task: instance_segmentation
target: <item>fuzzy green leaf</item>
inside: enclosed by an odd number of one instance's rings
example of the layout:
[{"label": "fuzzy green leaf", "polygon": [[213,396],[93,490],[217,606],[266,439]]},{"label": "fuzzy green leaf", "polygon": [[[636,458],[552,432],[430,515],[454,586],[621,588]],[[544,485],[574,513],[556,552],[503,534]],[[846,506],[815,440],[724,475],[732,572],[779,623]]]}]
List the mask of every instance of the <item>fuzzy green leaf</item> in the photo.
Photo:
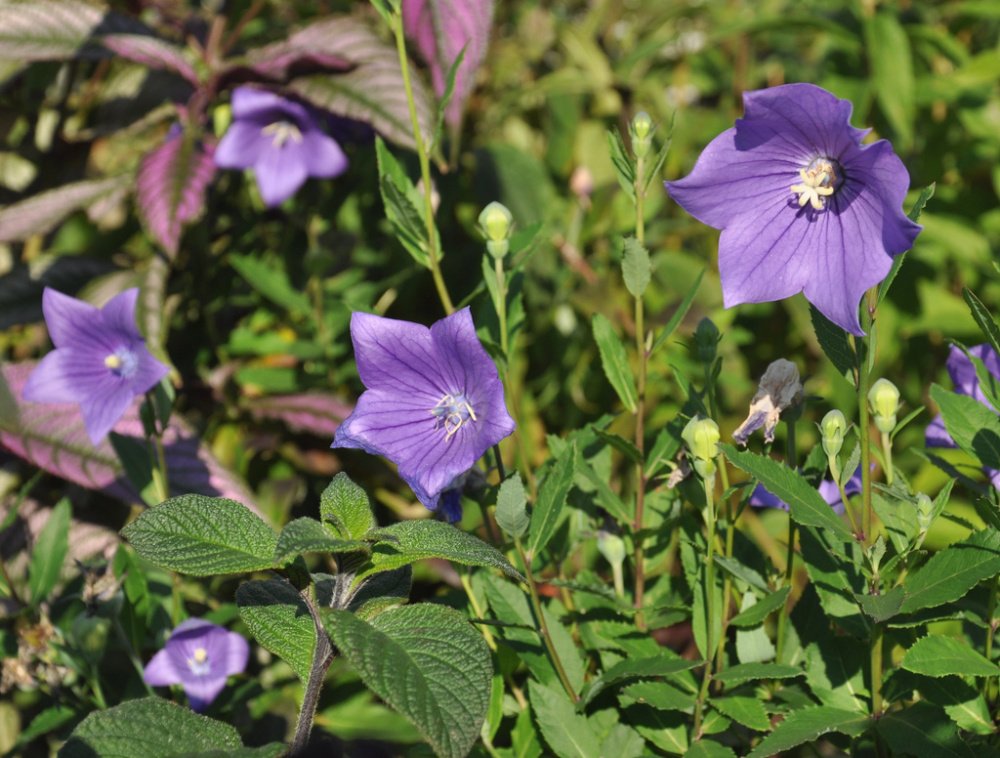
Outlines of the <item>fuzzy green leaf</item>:
[{"label": "fuzzy green leaf", "polygon": [[311,669],[313,653],[316,643],[316,628],[305,601],[289,582],[279,579],[246,582],[238,586],[235,597],[241,618],[259,644],[288,663],[303,682],[307,681]]},{"label": "fuzzy green leaf", "polygon": [[320,506],[320,515],[322,520],[330,525],[338,538],[358,540],[363,539],[377,524],[367,494],[361,487],[354,483],[346,473],[341,472],[336,475],[321,495]]},{"label": "fuzzy green leaf", "polygon": [[592,324],[594,337],[598,347],[604,372],[626,409],[634,413],[637,407],[637,393],[634,379],[624,345],[608,319],[600,313],[593,315]]},{"label": "fuzzy green leaf", "polygon": [[1000,676],[1000,668],[963,642],[954,638],[932,634],[917,640],[906,653],[901,664],[902,668],[915,673],[932,677],[942,677],[950,675],[985,676]]},{"label": "fuzzy green leaf", "polygon": [[301,554],[312,552],[343,553],[370,552],[369,543],[359,540],[345,540],[336,538],[327,526],[314,519],[303,517],[291,521],[282,530],[277,540],[274,557],[274,562],[279,565],[286,565]]}]

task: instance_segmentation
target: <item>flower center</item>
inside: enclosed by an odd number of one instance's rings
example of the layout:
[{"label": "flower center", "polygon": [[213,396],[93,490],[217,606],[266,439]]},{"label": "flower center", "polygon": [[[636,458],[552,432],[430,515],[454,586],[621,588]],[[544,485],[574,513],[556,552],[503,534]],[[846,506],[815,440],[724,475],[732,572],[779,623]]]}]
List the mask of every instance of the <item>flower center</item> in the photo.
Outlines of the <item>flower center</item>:
[{"label": "flower center", "polygon": [[466,422],[477,420],[474,410],[464,394],[458,393],[454,394],[445,394],[429,412],[437,419],[437,426],[444,429],[446,433],[446,440],[450,440]]},{"label": "flower center", "polygon": [[799,171],[802,182],[791,186],[791,191],[798,196],[798,205],[803,208],[808,202],[815,211],[821,211],[825,209],[825,198],[831,196],[839,186],[842,179],[837,172],[838,164],[827,158],[816,158],[805,168]]},{"label": "flower center", "polygon": [[135,375],[138,367],[138,358],[134,352],[124,347],[120,347],[114,353],[107,355],[104,359],[104,366],[117,376],[128,379]]},{"label": "flower center", "polygon": [[208,661],[208,654],[206,648],[199,647],[194,650],[191,658],[186,661],[192,673],[198,676],[204,676],[210,673],[211,666]]},{"label": "flower center", "polygon": [[289,121],[278,121],[265,126],[262,130],[263,134],[271,137],[274,147],[281,148],[286,142],[290,141],[297,144],[302,142],[303,139],[301,131],[297,125]]}]

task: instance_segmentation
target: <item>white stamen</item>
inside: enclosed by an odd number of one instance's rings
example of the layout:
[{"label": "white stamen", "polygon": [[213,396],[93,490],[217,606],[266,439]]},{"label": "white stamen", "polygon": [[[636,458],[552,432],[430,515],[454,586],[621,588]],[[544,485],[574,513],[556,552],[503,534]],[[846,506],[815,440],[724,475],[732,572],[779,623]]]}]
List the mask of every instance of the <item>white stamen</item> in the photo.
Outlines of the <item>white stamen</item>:
[{"label": "white stamen", "polygon": [[109,369],[114,370],[121,368],[122,362],[119,356],[115,354],[112,354],[105,357],[104,361],[104,365]]},{"label": "white stamen", "polygon": [[445,441],[449,441],[467,421],[478,421],[474,410],[463,394],[445,394],[429,412],[438,418],[446,433]]},{"label": "white stamen", "polygon": [[262,129],[262,133],[271,137],[274,147],[281,148],[289,140],[297,144],[302,142],[303,138],[300,130],[295,124],[288,121],[277,121],[266,126]]},{"label": "white stamen", "polygon": [[824,199],[834,194],[837,177],[833,164],[829,160],[821,159],[813,162],[810,166],[799,171],[802,182],[791,186],[791,191],[798,196],[798,205],[803,208],[808,202],[815,211],[821,211],[825,209]]}]

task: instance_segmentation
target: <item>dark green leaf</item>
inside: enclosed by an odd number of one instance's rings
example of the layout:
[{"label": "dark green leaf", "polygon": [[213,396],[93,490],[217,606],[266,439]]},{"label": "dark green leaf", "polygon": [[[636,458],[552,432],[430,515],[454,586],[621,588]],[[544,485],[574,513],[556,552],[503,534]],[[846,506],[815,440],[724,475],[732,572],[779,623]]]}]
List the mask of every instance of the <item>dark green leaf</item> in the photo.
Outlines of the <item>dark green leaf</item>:
[{"label": "dark green leaf", "polygon": [[749,754],[749,758],[763,758],[777,754],[832,732],[839,732],[853,737],[861,734],[868,727],[869,717],[854,712],[822,706],[793,711]]},{"label": "dark green leaf", "polygon": [[914,677],[915,685],[923,698],[934,705],[940,706],[960,729],[984,735],[994,734],[995,728],[988,706],[982,694],[975,688],[957,676],[938,678],[920,677]]},{"label": "dark green leaf", "polygon": [[[889,273],[879,286],[876,304],[881,304],[904,262],[907,252],[897,254],[894,258]],[[934,195],[936,184],[932,183],[922,190],[907,215],[913,222],[917,222],[926,204]]]},{"label": "dark green leaf", "polygon": [[935,554],[922,566],[907,577],[903,586],[907,594],[900,611],[907,613],[938,606],[961,598],[980,582],[1000,573],[1000,532],[992,529],[984,529],[973,534],[966,540],[951,546]]},{"label": "dark green leaf", "polygon": [[701,738],[692,743],[688,749],[684,754],[684,758],[736,758],[736,754],[731,748],[709,739]]},{"label": "dark green leaf", "polygon": [[993,316],[985,305],[967,286],[963,291],[963,296],[975,321],[995,351],[1000,355],[1000,330]]},{"label": "dark green leaf", "polygon": [[342,553],[370,552],[369,543],[358,540],[345,540],[335,537],[332,529],[314,519],[303,517],[291,521],[282,530],[277,540],[274,557],[274,562],[278,565],[286,565],[300,555],[311,552]]},{"label": "dark green leaf", "polygon": [[774,592],[769,594],[746,610],[741,612],[730,620],[730,624],[739,627],[753,627],[762,624],[772,612],[783,606],[790,592],[790,587],[784,587]]},{"label": "dark green leaf", "polygon": [[287,581],[279,579],[245,582],[237,588],[235,599],[242,620],[258,643],[290,665],[303,682],[307,681],[311,669],[316,640],[316,627],[305,601]]},{"label": "dark green leaf", "polygon": [[791,678],[803,675],[803,671],[797,667],[784,664],[770,663],[747,663],[731,666],[713,676],[714,680],[722,682],[731,688],[744,683],[758,680]]},{"label": "dark green leaf", "polygon": [[763,732],[769,730],[771,726],[769,717],[763,703],[758,698],[743,696],[729,696],[718,698],[712,698],[711,705],[728,718],[752,729]]},{"label": "dark green leaf", "polygon": [[629,197],[634,201],[635,197],[635,168],[629,153],[626,149],[620,133],[616,128],[608,131],[610,156],[619,184]]},{"label": "dark green leaf", "polygon": [[504,532],[512,538],[517,539],[523,536],[527,531],[530,519],[527,509],[527,503],[525,491],[519,473],[516,472],[502,483],[498,492],[495,516],[497,523]]},{"label": "dark green leaf", "polygon": [[666,676],[701,666],[704,661],[693,661],[670,657],[666,655],[659,655],[654,657],[622,660],[610,667],[589,683],[582,693],[577,708],[582,709],[607,687],[633,678]]},{"label": "dark green leaf", "polygon": [[1000,668],[974,650],[966,643],[955,638],[931,634],[920,639],[907,650],[900,665],[903,669],[929,677],[942,677],[950,675],[982,676],[991,677],[1000,675]]},{"label": "dark green leaf", "polygon": [[368,497],[364,490],[352,481],[346,473],[341,472],[336,475],[321,495],[320,508],[321,519],[330,525],[338,537],[342,539],[360,540],[377,526]]},{"label": "dark green leaf", "polygon": [[864,613],[876,623],[881,623],[890,619],[899,613],[905,597],[903,588],[898,586],[881,595],[860,594],[856,596],[859,605]]},{"label": "dark green leaf", "polygon": [[311,312],[310,300],[306,294],[291,284],[283,266],[275,262],[262,260],[260,256],[231,254],[228,259],[231,266],[256,290],[267,299],[295,314],[305,314]]},{"label": "dark green leaf", "polygon": [[626,409],[634,413],[637,407],[637,391],[625,348],[610,321],[599,312],[593,316],[592,323],[594,337],[598,347],[604,372]]},{"label": "dark green leaf", "polygon": [[68,541],[71,516],[71,506],[67,499],[63,497],[52,510],[45,525],[39,534],[32,551],[29,572],[29,590],[32,604],[36,606],[48,597],[59,581],[62,567],[68,552]]},{"label": "dark green leaf", "polygon": [[152,506],[158,504],[157,490],[153,478],[153,462],[148,444],[137,437],[129,437],[121,435],[115,432],[110,432],[108,438],[117,456],[130,483],[139,494],[147,505]]},{"label": "dark green leaf", "polygon": [[536,556],[546,547],[561,519],[568,494],[572,486],[576,463],[576,445],[570,445],[555,462],[540,487],[537,501],[531,515],[530,534],[528,542],[528,557]]},{"label": "dark green leaf", "polygon": [[424,206],[424,201],[402,167],[380,138],[376,136],[376,153],[379,172],[380,189],[387,217],[392,224],[400,242],[413,258],[424,267],[428,267],[426,222],[421,210]]},{"label": "dark green leaf", "polygon": [[939,708],[923,702],[917,702],[904,710],[889,712],[876,722],[876,729],[880,737],[884,739],[893,754],[902,755],[913,752],[915,747],[919,746],[919,758],[973,758],[976,754],[961,739],[955,726]]},{"label": "dark green leaf", "polygon": [[573,705],[563,692],[550,689],[536,681],[529,680],[529,698],[532,709],[543,736],[555,754],[561,758],[599,758],[600,739],[586,717],[576,712]]},{"label": "dark green leaf", "polygon": [[642,463],[642,455],[634,444],[630,441],[616,434],[614,434],[595,428],[594,433],[598,438],[617,450],[624,455],[633,463]]},{"label": "dark green leaf", "polygon": [[939,406],[947,430],[957,445],[966,452],[974,456],[986,467],[1000,469],[1000,419],[994,412],[974,398],[950,392],[935,384],[931,388],[930,394],[935,403]]},{"label": "dark green leaf", "polygon": [[912,55],[908,37],[893,9],[881,9],[864,22],[864,36],[870,64],[875,94],[883,112],[897,134],[899,146],[905,151],[912,144],[916,94]]},{"label": "dark green leaf", "polygon": [[815,306],[810,305],[810,313],[812,322],[817,339],[824,352],[839,373],[853,384],[854,380],[854,370],[857,364],[857,356],[850,342],[848,335],[843,329],[829,321]]}]

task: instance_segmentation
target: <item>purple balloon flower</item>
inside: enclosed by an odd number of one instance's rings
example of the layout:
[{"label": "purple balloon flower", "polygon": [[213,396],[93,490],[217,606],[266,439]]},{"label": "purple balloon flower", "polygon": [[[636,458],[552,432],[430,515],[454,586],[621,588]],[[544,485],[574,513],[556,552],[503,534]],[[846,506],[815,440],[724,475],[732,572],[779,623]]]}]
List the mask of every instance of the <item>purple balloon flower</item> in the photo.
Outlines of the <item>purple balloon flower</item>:
[{"label": "purple balloon flower", "polygon": [[894,255],[909,249],[921,229],[900,210],[909,185],[908,172],[885,139],[863,147],[859,141],[868,132],[850,126],[851,104],[812,84],[799,83],[744,93],[745,116],[707,145],[687,178],[665,184],[673,198],[695,218],[722,231],[719,243],[719,266],[725,306],[780,300],[800,292],[831,321],[857,336],[863,333],[857,316],[861,295],[888,275]]},{"label": "purple balloon flower", "polygon": [[[427,508],[436,511],[444,491],[453,487],[487,450],[514,431],[514,423],[505,406],[504,393],[495,365],[478,340],[469,309],[465,308],[427,327],[418,324],[361,313],[352,314],[351,331],[359,374],[366,388],[352,413],[337,430],[332,447],[358,448],[396,462],[400,474]],[[456,515],[455,503],[448,501],[450,519]]]},{"label": "purple balloon flower", "polygon": [[139,289],[131,288],[114,297],[101,309],[46,287],[43,293],[43,311],[50,336],[56,348],[42,359],[25,384],[22,395],[26,401],[46,403],[74,403],[79,405],[88,435],[95,445],[105,438],[125,412],[135,396],[143,394],[159,383],[168,372],[168,368],[150,354],[134,320]]},{"label": "purple balloon flower", "polygon": [[147,684],[154,686],[182,685],[193,710],[200,712],[205,710],[224,688],[228,676],[244,672],[248,659],[250,646],[243,637],[222,627],[197,618],[190,618],[176,627],[162,650],[156,653],[144,669],[144,679]]},{"label": "purple balloon flower", "polygon": [[[972,397],[994,411],[982,390],[974,365],[960,348],[952,346],[945,366],[952,380],[956,393]],[[956,444],[946,429],[942,416],[938,414],[926,428],[926,446],[931,447],[946,447],[955,448]],[[982,361],[994,379],[1000,382],[1000,358],[990,345],[985,343],[969,348],[969,353]],[[1000,489],[1000,471],[985,469],[995,488]]]},{"label": "purple balloon flower", "polygon": [[[762,485],[758,484],[751,495],[749,502],[750,506],[777,508],[788,511],[789,507],[786,503],[765,489]],[[833,480],[822,480],[817,489],[824,500],[838,513],[845,513],[845,507],[836,484]],[[845,492],[848,496],[859,494],[862,490],[861,471],[860,466],[855,473],[848,481],[845,486]]]},{"label": "purple balloon flower", "polygon": [[271,92],[248,87],[240,87],[234,90],[231,101],[234,120],[216,149],[213,159],[219,167],[234,169],[254,169],[259,190],[264,203],[269,207],[277,206],[295,193],[308,177],[333,178],[344,172],[349,162],[335,140],[320,130],[309,110],[299,103],[287,100]]}]

